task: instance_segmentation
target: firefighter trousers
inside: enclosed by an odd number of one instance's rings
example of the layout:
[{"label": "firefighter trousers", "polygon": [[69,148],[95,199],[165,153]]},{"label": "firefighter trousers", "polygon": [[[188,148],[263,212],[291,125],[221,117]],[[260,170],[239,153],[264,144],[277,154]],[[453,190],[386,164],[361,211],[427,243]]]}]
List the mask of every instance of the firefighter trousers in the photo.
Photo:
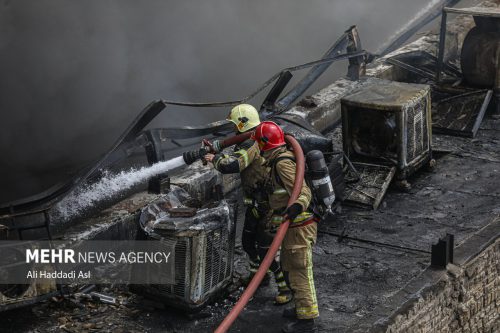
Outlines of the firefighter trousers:
[{"label": "firefighter trousers", "polygon": [[[260,263],[266,255],[273,240],[274,236],[266,226],[265,219],[257,217],[252,207],[247,207],[242,237],[242,245],[250,260],[250,267],[251,273],[255,273]],[[271,264],[269,269],[273,274],[279,291],[290,291],[289,287],[286,282],[284,274],[282,270],[281,265],[277,257],[275,257]]]},{"label": "firefighter trousers", "polygon": [[[253,211],[253,207],[247,207],[242,237],[242,245],[244,250],[247,254],[251,262],[258,263],[264,258],[273,240],[273,236],[265,226],[262,218],[256,217]],[[274,274],[279,287],[285,287],[286,285],[284,281],[283,273],[281,271],[281,266],[278,260],[274,259],[270,267],[270,269]]]},{"label": "firefighter trousers", "polygon": [[313,276],[312,247],[316,242],[317,232],[317,223],[313,222],[306,225],[289,228],[283,240],[281,254],[281,261],[282,267],[289,281],[290,286],[294,294],[296,314],[298,319],[309,319],[319,317],[318,305],[316,295]]},{"label": "firefighter trousers", "polygon": [[245,218],[244,223],[242,237],[242,245],[244,250],[247,254],[251,262],[258,262],[257,234],[257,230],[259,222],[258,218],[256,218],[252,212],[252,207],[247,207],[245,214]]}]

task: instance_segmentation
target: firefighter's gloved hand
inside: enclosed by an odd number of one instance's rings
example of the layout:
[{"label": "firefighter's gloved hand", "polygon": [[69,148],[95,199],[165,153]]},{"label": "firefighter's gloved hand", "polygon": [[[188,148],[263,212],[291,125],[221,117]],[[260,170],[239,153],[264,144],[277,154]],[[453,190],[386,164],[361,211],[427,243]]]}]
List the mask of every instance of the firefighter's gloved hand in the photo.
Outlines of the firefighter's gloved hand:
[{"label": "firefighter's gloved hand", "polygon": [[222,144],[220,140],[214,140],[212,143],[212,148],[215,153],[219,153],[223,150],[222,148]]},{"label": "firefighter's gloved hand", "polygon": [[284,215],[285,219],[290,219],[290,221],[293,221],[301,212],[302,214],[302,207],[299,203],[295,203],[293,204],[285,210]]},{"label": "firefighter's gloved hand", "polygon": [[210,140],[204,139],[202,141],[202,146],[209,152],[213,154],[216,154],[222,151],[221,143],[218,139],[212,142],[208,141]]}]

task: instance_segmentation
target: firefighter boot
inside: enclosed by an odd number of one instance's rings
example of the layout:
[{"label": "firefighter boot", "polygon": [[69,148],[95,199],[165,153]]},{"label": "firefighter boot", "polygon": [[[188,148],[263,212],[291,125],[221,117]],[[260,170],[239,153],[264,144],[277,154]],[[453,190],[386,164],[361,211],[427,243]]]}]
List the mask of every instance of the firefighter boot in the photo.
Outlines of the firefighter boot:
[{"label": "firefighter boot", "polygon": [[253,277],[257,271],[259,267],[259,263],[257,258],[257,260],[253,260],[249,259],[249,268],[248,268],[250,279],[253,278]]},{"label": "firefighter boot", "polygon": [[282,329],[282,333],[313,333],[317,332],[317,326],[314,319],[298,319],[296,320],[286,324]]},{"label": "firefighter boot", "polygon": [[279,265],[278,264],[278,268],[277,273],[274,273],[276,283],[278,287],[278,293],[275,298],[274,304],[277,305],[284,305],[288,303],[293,300],[293,294],[286,281],[284,274]]},{"label": "firefighter boot", "polygon": [[292,308],[287,308],[283,310],[282,316],[285,318],[292,319],[297,319],[296,311],[295,307],[290,307]]},{"label": "firefighter boot", "polygon": [[286,286],[284,287],[279,287],[278,289],[278,293],[275,298],[274,304],[277,305],[283,305],[287,304],[293,300],[293,294],[291,290]]}]

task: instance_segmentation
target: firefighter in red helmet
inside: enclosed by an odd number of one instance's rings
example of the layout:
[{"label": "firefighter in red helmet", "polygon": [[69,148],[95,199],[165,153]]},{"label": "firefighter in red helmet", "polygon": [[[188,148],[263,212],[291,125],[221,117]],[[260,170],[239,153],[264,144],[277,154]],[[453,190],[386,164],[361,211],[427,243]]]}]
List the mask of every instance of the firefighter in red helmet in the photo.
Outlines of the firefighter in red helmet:
[{"label": "firefighter in red helmet", "polygon": [[[213,163],[215,169],[224,174],[240,173],[246,211],[242,237],[242,246],[248,256],[249,263],[250,279],[255,274],[273,239],[273,235],[268,232],[263,223],[269,211],[266,203],[262,201],[262,197],[259,190],[261,182],[267,174],[267,170],[261,166],[264,161],[260,154],[256,143],[249,139],[235,146],[233,152],[225,154],[221,151],[219,142],[214,140],[213,145],[215,154],[205,154],[205,160]],[[226,118],[234,124],[236,133],[243,133],[251,131],[260,124],[259,112],[250,104],[241,104],[234,107]],[[273,273],[278,290],[274,301],[277,306],[289,303],[292,299],[292,293],[286,283],[279,260],[275,259],[270,266],[270,271]]]},{"label": "firefighter in red helmet", "polygon": [[252,139],[256,141],[270,171],[266,179],[265,186],[268,202],[272,212],[268,217],[267,223],[271,226],[277,227],[288,218],[292,222],[284,238],[281,249],[281,261],[283,270],[291,288],[294,293],[295,309],[283,312],[285,316],[296,319],[284,326],[283,332],[314,332],[316,328],[315,318],[319,317],[318,306],[313,276],[312,247],[316,243],[317,227],[317,219],[309,208],[312,197],[311,190],[304,181],[299,197],[288,209],[287,204],[294,185],[296,166],[293,152],[288,149],[286,145],[283,130],[274,122],[264,121],[257,127],[252,135]]}]

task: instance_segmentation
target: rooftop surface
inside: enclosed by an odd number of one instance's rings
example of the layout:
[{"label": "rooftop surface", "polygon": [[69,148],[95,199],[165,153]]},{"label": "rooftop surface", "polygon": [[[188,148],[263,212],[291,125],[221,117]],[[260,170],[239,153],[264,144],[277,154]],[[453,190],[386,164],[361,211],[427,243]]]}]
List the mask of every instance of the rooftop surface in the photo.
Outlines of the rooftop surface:
[{"label": "rooftop surface", "polygon": [[[500,216],[500,116],[487,115],[476,138],[472,139],[434,135],[437,165],[433,171],[421,171],[411,178],[412,188],[407,194],[391,187],[377,212],[344,207],[342,212],[320,223],[317,245],[314,249],[314,273],[321,315],[320,332],[347,332],[366,331],[381,317],[380,308],[390,311],[391,298],[430,265],[430,247],[447,233],[454,234],[457,247]],[[31,308],[34,315],[26,316],[26,308],[9,311],[1,315],[4,319],[0,324],[0,331],[33,332],[79,332],[86,327],[100,327],[107,332],[208,332],[214,329],[237,299],[240,290],[208,307],[200,314],[188,316],[170,309],[155,309],[155,306],[127,292],[114,289],[109,291],[125,300],[124,305],[116,306],[101,304],[84,305],[73,301],[42,303]],[[232,332],[277,332],[285,320],[281,316],[282,308],[272,305],[274,287],[262,287],[232,327]],[[340,130],[336,129],[331,135],[338,144]],[[242,270],[243,260],[241,254],[237,260],[237,267]],[[340,241],[338,235],[343,233],[347,237]],[[94,326],[82,326],[91,322]],[[84,324],[81,320],[88,317]]]},{"label": "rooftop surface", "polygon": [[[390,188],[381,206],[375,211],[345,208],[334,217],[320,223],[317,245],[313,254],[315,280],[321,314],[320,331],[329,332],[345,332],[366,331],[372,326],[375,318],[369,314],[391,301],[392,297],[430,264],[430,247],[448,233],[455,235],[455,246],[459,246],[470,237],[500,216],[499,200],[500,196],[500,116],[487,116],[476,138],[471,139],[434,135],[434,149],[438,152],[437,165],[433,171],[421,171],[411,178],[412,188],[408,193],[403,193],[394,188]],[[234,326],[234,332],[277,331],[283,322],[280,309],[272,305],[271,295],[262,290]],[[339,242],[337,235],[343,234],[349,238]]]}]

